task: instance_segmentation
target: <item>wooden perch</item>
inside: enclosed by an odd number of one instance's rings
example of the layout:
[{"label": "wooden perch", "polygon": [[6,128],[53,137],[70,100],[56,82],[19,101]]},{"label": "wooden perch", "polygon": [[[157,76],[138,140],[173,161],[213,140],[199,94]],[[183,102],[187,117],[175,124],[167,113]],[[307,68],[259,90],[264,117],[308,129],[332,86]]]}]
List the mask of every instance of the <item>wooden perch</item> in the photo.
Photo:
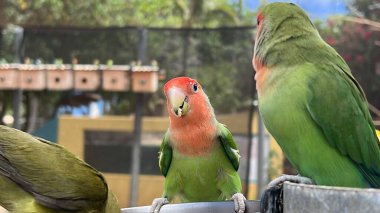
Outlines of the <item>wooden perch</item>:
[{"label": "wooden perch", "polygon": [[362,24],[371,26],[374,29],[372,30],[380,31],[380,22],[374,21],[368,19],[355,17],[347,16],[343,17],[343,20],[346,21]]}]

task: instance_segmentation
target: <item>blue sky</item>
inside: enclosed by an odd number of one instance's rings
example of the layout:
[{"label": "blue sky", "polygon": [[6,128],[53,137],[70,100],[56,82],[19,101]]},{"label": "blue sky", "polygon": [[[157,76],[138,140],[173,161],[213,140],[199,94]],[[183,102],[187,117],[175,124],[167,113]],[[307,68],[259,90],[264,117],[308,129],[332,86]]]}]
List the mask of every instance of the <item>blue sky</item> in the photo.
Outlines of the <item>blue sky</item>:
[{"label": "blue sky", "polygon": [[[346,4],[347,0],[268,0],[268,2],[290,2],[294,3],[298,5],[306,11],[312,19],[320,19],[325,20],[328,16],[333,15],[342,14],[346,14],[347,12]],[[260,0],[244,0],[245,7],[253,10],[256,11],[260,3]]]}]

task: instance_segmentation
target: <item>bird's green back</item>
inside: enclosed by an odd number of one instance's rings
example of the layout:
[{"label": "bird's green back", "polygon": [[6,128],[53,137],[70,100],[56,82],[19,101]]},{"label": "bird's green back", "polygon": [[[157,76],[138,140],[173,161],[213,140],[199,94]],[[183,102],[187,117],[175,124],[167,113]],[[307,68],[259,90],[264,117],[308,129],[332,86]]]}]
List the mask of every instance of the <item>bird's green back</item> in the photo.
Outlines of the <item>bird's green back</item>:
[{"label": "bird's green back", "polygon": [[[92,210],[95,212],[104,212],[109,191],[106,183],[102,175],[90,166],[60,146],[41,139],[35,138],[28,134],[5,126],[0,126],[0,174],[3,183],[14,183],[9,185],[3,185],[4,189],[0,191],[0,205],[8,206],[11,212],[17,212],[20,207],[19,203],[32,203],[42,209],[56,209],[52,212],[63,212],[67,211],[76,212],[84,212]],[[116,201],[110,198],[110,206],[118,206]],[[20,195],[18,200],[13,200],[15,193]],[[36,209],[31,209],[24,212],[32,212]],[[113,212],[120,212],[120,210]]]}]

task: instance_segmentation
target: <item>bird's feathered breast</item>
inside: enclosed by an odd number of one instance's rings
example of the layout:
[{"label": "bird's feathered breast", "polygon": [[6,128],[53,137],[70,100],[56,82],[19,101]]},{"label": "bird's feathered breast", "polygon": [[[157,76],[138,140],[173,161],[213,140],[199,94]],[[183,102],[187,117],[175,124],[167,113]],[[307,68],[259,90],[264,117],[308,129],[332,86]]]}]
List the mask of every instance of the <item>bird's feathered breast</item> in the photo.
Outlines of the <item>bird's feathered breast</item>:
[{"label": "bird's feathered breast", "polygon": [[216,129],[215,124],[210,122],[206,123],[207,122],[200,122],[194,125],[186,125],[176,128],[170,129],[171,134],[170,138],[173,148],[182,154],[187,155],[201,155],[209,152],[212,148],[215,143],[216,135]]}]

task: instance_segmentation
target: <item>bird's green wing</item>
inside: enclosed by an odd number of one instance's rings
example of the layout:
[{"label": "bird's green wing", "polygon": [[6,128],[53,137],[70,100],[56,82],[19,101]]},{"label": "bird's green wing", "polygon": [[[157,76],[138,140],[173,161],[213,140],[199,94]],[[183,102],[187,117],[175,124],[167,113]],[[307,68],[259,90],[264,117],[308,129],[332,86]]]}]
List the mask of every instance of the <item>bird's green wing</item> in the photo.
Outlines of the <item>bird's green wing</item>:
[{"label": "bird's green wing", "polygon": [[0,175],[7,177],[33,196],[38,202],[47,207],[59,210],[74,211],[85,209],[89,206],[102,206],[107,199],[108,189],[107,185],[102,175],[90,166],[60,146],[42,139],[36,138],[28,134],[15,129],[4,126],[0,126]]},{"label": "bird's green wing", "polygon": [[169,140],[169,136],[170,134],[168,129],[164,136],[163,140],[160,147],[159,160],[159,165],[161,173],[166,177],[167,174],[169,170],[172,159],[172,148],[170,145]]},{"label": "bird's green wing", "polygon": [[239,160],[240,156],[239,153],[238,148],[233,138],[231,133],[224,125],[219,123],[218,126],[218,138],[227,155],[235,170],[237,171],[239,167]]},{"label": "bird's green wing", "polygon": [[371,117],[369,112],[365,95],[357,82],[353,77],[345,64],[336,63],[338,64],[319,65],[318,68],[316,66],[302,67],[299,69],[313,69],[316,77],[311,79],[308,86],[310,92],[308,96],[309,97],[306,106],[312,118],[321,129],[330,145],[339,150],[339,152],[350,157],[358,166],[373,187],[380,187],[380,158],[379,143]]}]

